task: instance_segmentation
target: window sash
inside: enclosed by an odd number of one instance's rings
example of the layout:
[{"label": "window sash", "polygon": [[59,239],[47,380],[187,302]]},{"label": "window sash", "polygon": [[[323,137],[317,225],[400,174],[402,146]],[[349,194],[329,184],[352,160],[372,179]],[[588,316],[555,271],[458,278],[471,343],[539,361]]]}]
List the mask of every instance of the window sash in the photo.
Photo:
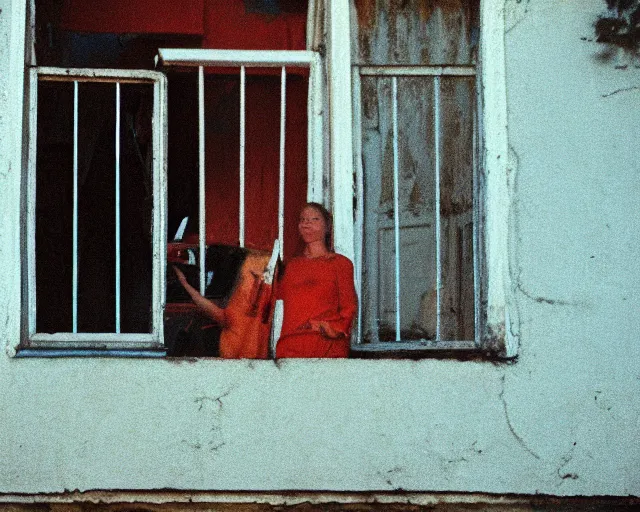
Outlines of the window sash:
[{"label": "window sash", "polygon": [[[205,49],[158,49],[158,64],[164,66],[193,67],[198,69],[199,165],[199,239],[200,293],[204,295],[205,287],[206,212],[205,181],[204,67],[239,68],[240,87],[239,200],[239,244],[244,247],[245,221],[245,109],[246,68],[280,68],[281,94],[280,105],[279,169],[278,192],[278,248],[281,259],[283,254],[284,236],[285,182],[286,92],[287,67],[309,68],[309,80],[307,98],[307,145],[307,170],[308,176],[307,201],[323,202],[323,164],[324,158],[322,64],[318,52],[291,50],[227,50]],[[279,336],[283,318],[283,304],[276,300],[272,324],[271,351],[275,353],[275,344]]]},{"label": "window sash", "polygon": [[[162,73],[151,71],[80,68],[74,69],[47,67],[32,67],[30,71],[29,152],[27,171],[27,238],[26,338],[23,346],[31,348],[70,348],[79,349],[88,348],[154,350],[163,349],[163,313],[165,300],[166,244],[166,158],[167,154],[166,137],[167,118],[166,97],[166,78]],[[77,187],[78,95],[78,84],[87,82],[116,83],[116,125],[120,118],[118,103],[120,84],[152,84],[154,92],[152,126],[152,148],[154,157],[152,167],[153,209],[151,222],[152,226],[152,258],[151,333],[119,333],[118,311],[116,315],[116,332],[98,333],[77,332],[77,207],[78,191]],[[74,145],[73,252],[73,323],[72,332],[61,332],[52,334],[36,332],[36,196],[36,169],[38,85],[38,81],[57,81],[74,83]],[[119,137],[116,137],[116,185],[118,181],[119,153]],[[116,252],[118,253],[120,238],[118,232],[116,240]],[[118,290],[119,268],[116,272],[116,290]],[[116,292],[116,306],[120,300]],[[116,218],[116,227],[121,219]],[[120,259],[116,253],[116,261]]]},{"label": "window sash", "polygon": [[[474,340],[446,340],[441,338],[441,290],[442,286],[440,190],[441,150],[441,101],[440,94],[442,77],[476,77],[476,66],[443,66],[353,65],[352,78],[354,114],[354,130],[353,134],[356,178],[356,209],[355,213],[356,243],[355,251],[356,257],[355,269],[360,313],[357,320],[356,334],[353,339],[352,349],[361,352],[382,353],[388,351],[436,350],[440,351],[463,350],[476,350],[481,346],[479,308],[480,287],[478,229],[479,210],[478,197],[478,116],[477,96],[473,116],[473,171],[473,206],[472,210],[473,230]],[[400,237],[398,192],[399,160],[397,115],[398,103],[397,80],[403,77],[422,77],[434,80],[434,117],[435,187],[436,281],[436,336],[434,340],[403,340],[401,336],[400,315]],[[395,341],[381,342],[376,339],[369,343],[363,343],[363,309],[362,305],[364,250],[364,208],[365,200],[361,116],[362,116],[361,77],[373,77],[391,79],[392,91],[393,176],[394,232],[395,255],[394,259],[395,289]],[[476,97],[479,90],[476,84]]]}]

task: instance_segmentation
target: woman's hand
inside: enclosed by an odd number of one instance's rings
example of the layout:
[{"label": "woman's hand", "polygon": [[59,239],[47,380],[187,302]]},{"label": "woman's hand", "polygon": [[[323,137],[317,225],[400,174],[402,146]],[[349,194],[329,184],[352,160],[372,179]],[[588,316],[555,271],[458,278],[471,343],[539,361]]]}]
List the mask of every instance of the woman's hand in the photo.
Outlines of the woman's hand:
[{"label": "woman's hand", "polygon": [[339,337],[343,334],[334,329],[328,322],[320,320],[310,320],[309,323],[311,331],[318,332],[324,337],[334,339]]},{"label": "woman's hand", "polygon": [[217,322],[224,327],[226,319],[225,317],[224,310],[216,305],[211,301],[200,294],[198,290],[197,290],[189,284],[183,272],[173,264],[172,267],[178,279],[183,287],[187,292],[197,307],[206,315]]}]

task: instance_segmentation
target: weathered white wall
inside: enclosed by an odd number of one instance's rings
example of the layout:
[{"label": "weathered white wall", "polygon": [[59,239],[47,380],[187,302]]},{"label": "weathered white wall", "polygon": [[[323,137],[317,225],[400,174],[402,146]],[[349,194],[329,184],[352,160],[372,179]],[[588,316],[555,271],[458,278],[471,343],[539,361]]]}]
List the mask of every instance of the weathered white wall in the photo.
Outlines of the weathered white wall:
[{"label": "weathered white wall", "polygon": [[[509,365],[441,360],[403,361],[326,361],[244,362],[209,360],[176,363],[163,360],[103,359],[14,359],[0,353],[0,492],[58,492],[68,489],[176,489],[273,490],[277,489],[479,491],[501,493],[599,494],[640,495],[640,319],[640,161],[636,152],[640,135],[640,69],[619,70],[594,58],[602,48],[590,40],[593,20],[605,4],[600,0],[507,0],[506,54],[511,174],[516,191],[510,222],[510,262],[520,325],[519,360]],[[6,199],[19,184],[16,144],[19,121],[12,97],[20,83],[8,69],[21,59],[8,51],[11,32],[20,29],[10,18],[20,2],[0,0],[0,266],[0,343],[14,344],[17,334],[16,297],[19,292],[17,208]]]}]

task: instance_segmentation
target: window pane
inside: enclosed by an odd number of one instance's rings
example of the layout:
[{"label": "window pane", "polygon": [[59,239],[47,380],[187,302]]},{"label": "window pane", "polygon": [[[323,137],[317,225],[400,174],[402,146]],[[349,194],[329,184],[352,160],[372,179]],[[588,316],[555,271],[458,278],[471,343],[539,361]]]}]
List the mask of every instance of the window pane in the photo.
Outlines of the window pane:
[{"label": "window pane", "polygon": [[53,82],[38,82],[38,113],[36,176],[36,304],[37,311],[36,326],[37,332],[70,332],[72,328],[72,236],[73,188],[73,83]]},{"label": "window pane", "polygon": [[[120,333],[150,333],[151,325],[152,253],[151,218],[153,207],[151,168],[153,157],[151,147],[151,121],[153,106],[153,85],[121,84],[120,104],[119,157],[116,157],[116,85],[112,83],[78,83],[77,277],[77,332],[116,332],[116,316],[120,319]],[[38,332],[71,332],[73,328],[73,219],[74,215],[73,130],[74,104],[72,82],[40,82],[38,105],[38,139],[36,173],[36,279],[37,313],[36,328]],[[120,308],[116,314],[116,274],[120,281]],[[116,204],[116,163],[119,159],[119,200]],[[120,243],[120,265],[116,265],[116,236]],[[116,209],[120,216],[120,229],[116,235]],[[61,141],[61,148],[54,146],[51,133]]]},{"label": "window pane", "polygon": [[447,340],[474,340],[474,334],[473,198],[473,114],[475,106],[475,90],[472,78],[444,77],[441,80],[441,150],[440,191],[442,288],[441,289],[441,338]]},{"label": "window pane", "polygon": [[[435,173],[433,87],[433,80],[421,78],[398,78],[398,131],[397,135],[399,224],[400,314],[401,339],[427,338],[433,336],[428,323],[420,319],[422,297],[435,287]],[[363,105],[363,152],[365,191],[365,259],[366,285],[363,296],[365,307],[365,338],[374,341],[376,337],[375,330],[379,327],[379,337],[382,342],[395,339],[396,293],[395,270],[396,261],[394,219],[394,152],[392,106],[393,102],[391,78],[362,77]]]},{"label": "window pane", "polygon": [[[209,68],[204,71],[204,194],[205,212],[204,237],[207,247],[205,261],[205,296],[220,307],[226,308],[248,266],[243,265],[252,250],[264,251],[268,258],[279,234],[280,125],[281,119],[281,68],[246,67],[244,94],[244,249],[239,248],[240,232],[240,153],[242,79],[240,68]],[[169,162],[168,257],[169,265],[178,263],[195,289],[200,287],[199,236],[199,123],[198,72],[177,71],[169,74]],[[297,216],[307,197],[308,70],[294,67],[286,69],[284,164],[284,260],[298,253]],[[165,344],[170,356],[220,356],[221,326],[199,314],[172,271],[167,269],[167,305],[165,311]],[[178,243],[172,241],[180,222],[189,216],[182,241]]]},{"label": "window pane", "polygon": [[[270,251],[278,234],[278,201],[280,114],[280,69],[247,68],[245,107],[245,246]],[[205,184],[206,240],[210,243],[238,245],[239,236],[240,68],[228,68],[215,72],[210,67],[205,75],[204,107],[205,117]],[[190,216],[184,239],[191,243],[198,241],[198,97],[197,72],[180,72],[169,74],[169,187],[168,235],[170,241],[184,217]],[[287,70],[286,89],[285,186],[285,258],[292,256],[298,248],[297,215],[306,199],[307,179],[307,110],[308,78],[303,70],[292,68]]]},{"label": "window pane", "polygon": [[[440,310],[440,340],[468,340],[474,337],[473,222],[473,112],[475,107],[473,79],[465,77],[397,77],[397,146],[394,150],[393,95],[392,78],[363,76],[361,80],[362,102],[362,155],[364,174],[363,321],[363,342],[392,341],[397,339],[397,305],[399,301],[399,338],[403,340],[436,339]],[[394,196],[394,154],[397,150],[398,236],[399,255],[396,254]],[[435,109],[436,85],[440,80],[439,111]],[[438,202],[440,206],[440,219],[435,215]],[[440,238],[435,237],[438,222],[440,226]],[[396,268],[400,276],[398,288],[396,281]],[[440,166],[438,184],[437,179],[437,161]],[[438,292],[438,275],[441,284]],[[438,138],[440,152],[436,149]]]}]

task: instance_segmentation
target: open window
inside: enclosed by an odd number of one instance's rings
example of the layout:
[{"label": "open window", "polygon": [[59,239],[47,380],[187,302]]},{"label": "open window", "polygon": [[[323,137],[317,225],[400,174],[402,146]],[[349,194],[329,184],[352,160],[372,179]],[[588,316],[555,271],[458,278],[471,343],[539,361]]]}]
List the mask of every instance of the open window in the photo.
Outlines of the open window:
[{"label": "open window", "polygon": [[[206,248],[218,244],[243,250],[271,251],[277,239],[279,254],[286,259],[297,251],[296,218],[300,206],[308,199],[326,204],[333,211],[335,248],[355,262],[360,309],[351,350],[357,356],[419,350],[478,351],[514,356],[516,343],[510,335],[507,234],[510,194],[508,179],[501,0],[436,1],[418,5],[377,0],[292,1],[206,0],[191,2],[178,15],[171,1],[99,2],[32,0],[31,22],[35,42],[28,53],[29,95],[29,158],[24,228],[26,249],[22,352],[68,349],[171,353],[183,324],[171,320],[190,312],[189,299],[172,288],[166,248],[182,251],[198,270],[194,285],[204,294],[218,270],[205,269]],[[217,356],[215,348],[195,355]]]},{"label": "open window", "polygon": [[[186,236],[169,243],[169,257],[173,261],[178,254],[187,250],[192,270],[190,284],[203,296],[222,308],[237,308],[230,294],[242,294],[242,283],[243,262],[252,250],[262,252],[265,263],[269,258],[265,252],[276,250],[284,261],[298,252],[297,215],[305,201],[322,201],[323,165],[323,103],[320,55],[310,51],[270,50],[159,49],[158,62],[166,72],[176,73],[194,85],[190,90],[199,92],[192,108],[184,109],[184,98],[176,102],[183,120],[178,124],[184,144],[174,146],[184,158],[184,148],[193,148],[197,172],[190,166],[181,174],[178,161],[174,173],[169,175],[169,191],[185,190],[183,196],[174,198],[175,210],[169,209],[169,222],[189,219]],[[165,315],[167,329],[166,344],[171,356],[196,355],[235,357],[261,357],[261,351],[227,350],[220,340],[230,338],[229,333],[219,333],[221,322],[194,323],[196,308],[179,283],[170,274]],[[228,286],[221,288],[218,284],[224,273]],[[271,351],[273,355],[277,336],[271,335]],[[249,318],[236,331],[243,332],[247,322],[259,322]],[[277,324],[282,310],[277,306],[275,314]],[[248,337],[263,336],[253,329]],[[246,339],[243,343],[248,347],[256,340]],[[253,301],[262,300],[256,291]]]}]

